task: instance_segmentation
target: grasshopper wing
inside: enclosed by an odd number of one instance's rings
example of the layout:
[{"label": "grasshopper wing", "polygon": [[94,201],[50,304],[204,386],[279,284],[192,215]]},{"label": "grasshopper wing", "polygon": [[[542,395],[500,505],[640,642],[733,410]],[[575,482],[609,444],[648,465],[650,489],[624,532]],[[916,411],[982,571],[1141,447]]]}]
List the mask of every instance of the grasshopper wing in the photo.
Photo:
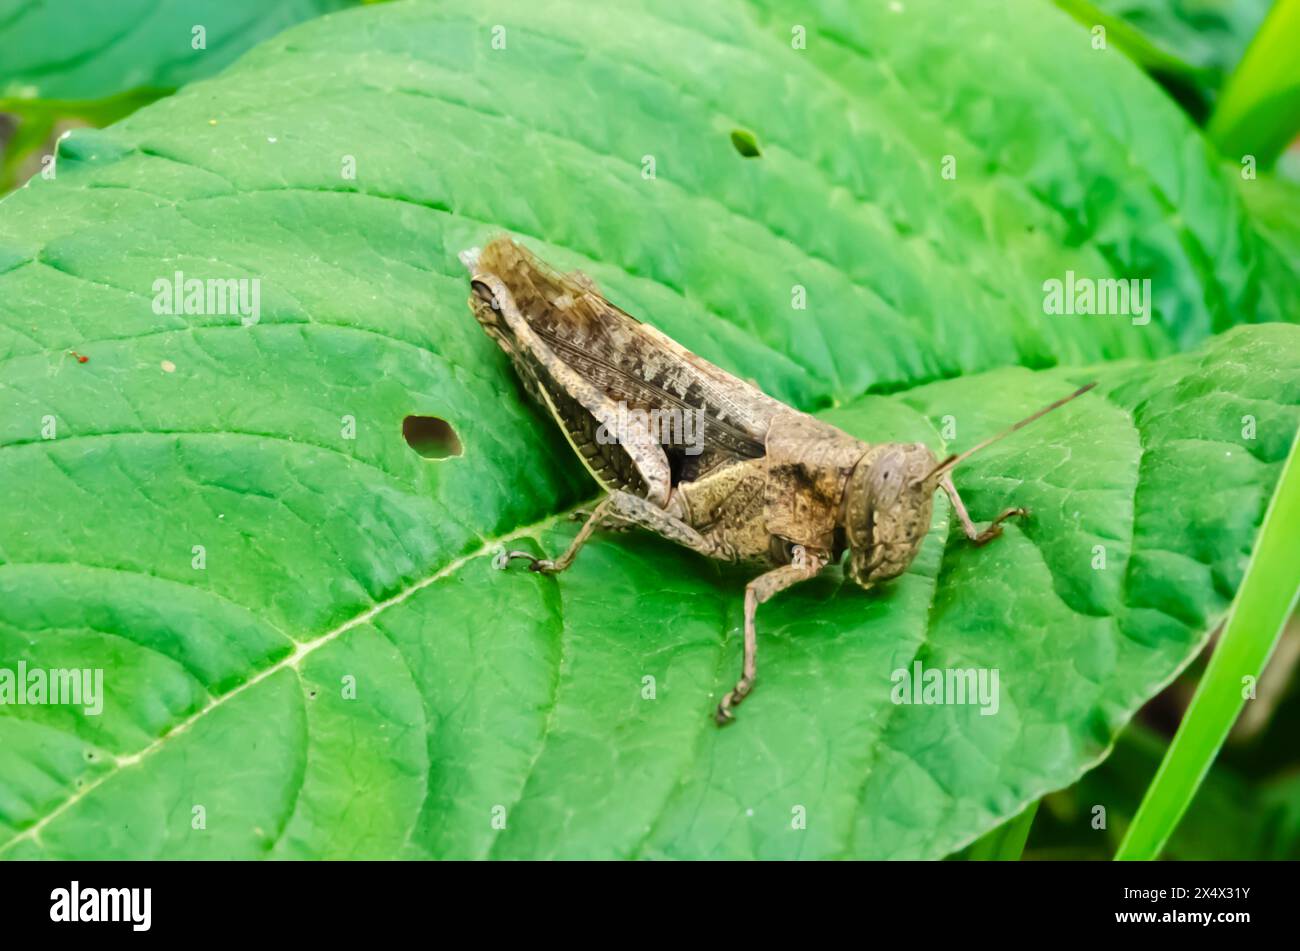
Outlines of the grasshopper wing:
[{"label": "grasshopper wing", "polygon": [[[617,472],[642,467],[638,460],[617,457],[632,452],[650,456],[650,439],[668,464],[670,484],[693,481],[719,466],[764,455],[766,435],[773,417],[790,409],[754,387],[701,358],[606,300],[584,275],[558,275],[509,238],[496,238],[481,251],[474,269],[479,276],[493,275],[506,287],[528,332],[528,340],[507,326],[503,339],[500,316],[486,299],[470,297],[477,318],[511,356],[533,394],[550,407],[581,454],[591,419],[581,419],[582,413],[597,415],[624,447],[600,445],[600,461]],[[589,387],[601,403],[598,413],[584,400],[581,410],[559,411],[554,406]],[[633,411],[657,412],[658,425],[645,426]],[[584,454],[596,477],[608,488],[612,486]],[[556,364],[534,368],[542,353]],[[659,480],[642,471],[640,480],[648,484]]]}]

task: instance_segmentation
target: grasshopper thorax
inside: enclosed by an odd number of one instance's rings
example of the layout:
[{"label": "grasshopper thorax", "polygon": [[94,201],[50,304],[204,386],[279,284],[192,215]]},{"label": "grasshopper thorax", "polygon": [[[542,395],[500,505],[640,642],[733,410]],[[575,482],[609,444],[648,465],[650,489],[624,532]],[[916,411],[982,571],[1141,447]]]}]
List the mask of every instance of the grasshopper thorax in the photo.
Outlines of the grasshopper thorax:
[{"label": "grasshopper thorax", "polygon": [[843,522],[850,552],[848,571],[853,580],[864,588],[900,575],[915,558],[930,527],[933,495],[938,479],[933,474],[938,462],[933,453],[922,443],[887,443],[871,447],[856,464],[849,478],[844,497]]}]

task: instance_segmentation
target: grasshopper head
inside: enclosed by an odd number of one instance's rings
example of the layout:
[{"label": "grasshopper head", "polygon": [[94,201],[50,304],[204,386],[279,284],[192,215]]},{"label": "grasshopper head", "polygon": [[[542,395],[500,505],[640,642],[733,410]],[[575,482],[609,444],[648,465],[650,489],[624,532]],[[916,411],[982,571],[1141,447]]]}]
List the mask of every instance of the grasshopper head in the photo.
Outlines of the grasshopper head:
[{"label": "grasshopper head", "polygon": [[967,458],[1015,432],[1049,412],[1088,392],[1097,384],[1092,381],[958,455],[951,455],[940,463],[924,444],[886,443],[869,448],[853,469],[844,496],[842,519],[850,551],[849,574],[858,585],[869,588],[874,582],[891,579],[906,570],[919,550],[930,525],[933,495],[946,475]]},{"label": "grasshopper head", "polygon": [[507,238],[493,240],[483,249],[473,247],[460,252],[457,257],[469,273],[471,282],[470,308],[475,317],[490,336],[509,353],[511,348],[507,345],[506,321],[502,317],[503,300],[511,297],[499,274],[506,270],[501,251],[502,247],[520,251]]},{"label": "grasshopper head", "polygon": [[844,523],[850,551],[849,573],[853,580],[864,588],[899,575],[908,567],[918,552],[930,526],[933,494],[938,482],[935,456],[925,445],[918,443],[888,443],[874,446],[865,453],[852,472],[845,495]]}]

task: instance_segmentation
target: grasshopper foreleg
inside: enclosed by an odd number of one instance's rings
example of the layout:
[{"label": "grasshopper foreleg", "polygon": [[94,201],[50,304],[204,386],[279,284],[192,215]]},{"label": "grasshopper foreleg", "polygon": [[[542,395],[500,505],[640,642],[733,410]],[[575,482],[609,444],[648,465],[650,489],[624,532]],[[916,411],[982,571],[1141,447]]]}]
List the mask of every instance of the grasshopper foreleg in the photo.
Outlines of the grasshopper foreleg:
[{"label": "grasshopper foreleg", "polygon": [[961,523],[964,534],[975,546],[981,546],[1001,535],[1002,531],[1001,523],[1010,517],[1022,517],[1028,514],[1026,509],[1018,507],[1008,508],[998,515],[983,532],[977,530],[950,476],[946,473],[940,480],[940,484],[950,499]]},{"label": "grasshopper foreleg", "polygon": [[774,569],[756,578],[747,585],[744,605],[744,654],[742,676],[733,689],[721,701],[714,716],[719,725],[724,725],[734,718],[733,710],[752,691],[756,677],[756,608],[781,591],[799,582],[810,579],[820,572],[826,563],[824,559],[807,551],[803,546],[793,546],[791,563]]}]

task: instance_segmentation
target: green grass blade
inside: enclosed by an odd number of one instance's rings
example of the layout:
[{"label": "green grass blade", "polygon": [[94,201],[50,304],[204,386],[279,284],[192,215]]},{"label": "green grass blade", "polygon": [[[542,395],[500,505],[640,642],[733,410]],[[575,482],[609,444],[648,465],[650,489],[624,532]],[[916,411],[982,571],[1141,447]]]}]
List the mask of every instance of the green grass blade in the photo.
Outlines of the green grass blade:
[{"label": "green grass blade", "polygon": [[1297,441],[1293,446],[1260,531],[1259,539],[1220,639],[1180,727],[1116,854],[1116,860],[1156,859],[1191,801],[1244,704],[1243,677],[1258,678],[1300,594],[1300,560],[1295,558],[1295,539],[1300,537],[1300,467]]},{"label": "green grass blade", "polygon": [[962,857],[968,861],[1015,861],[1020,859],[1039,805],[1039,801],[1035,801],[1019,814],[991,831],[970,845]]},{"label": "green grass blade", "polygon": [[1260,167],[1266,168],[1272,165],[1300,130],[1300,0],[1277,0],[1239,65],[1230,77],[1208,125],[1208,135],[1222,154],[1236,159],[1252,154]]}]

